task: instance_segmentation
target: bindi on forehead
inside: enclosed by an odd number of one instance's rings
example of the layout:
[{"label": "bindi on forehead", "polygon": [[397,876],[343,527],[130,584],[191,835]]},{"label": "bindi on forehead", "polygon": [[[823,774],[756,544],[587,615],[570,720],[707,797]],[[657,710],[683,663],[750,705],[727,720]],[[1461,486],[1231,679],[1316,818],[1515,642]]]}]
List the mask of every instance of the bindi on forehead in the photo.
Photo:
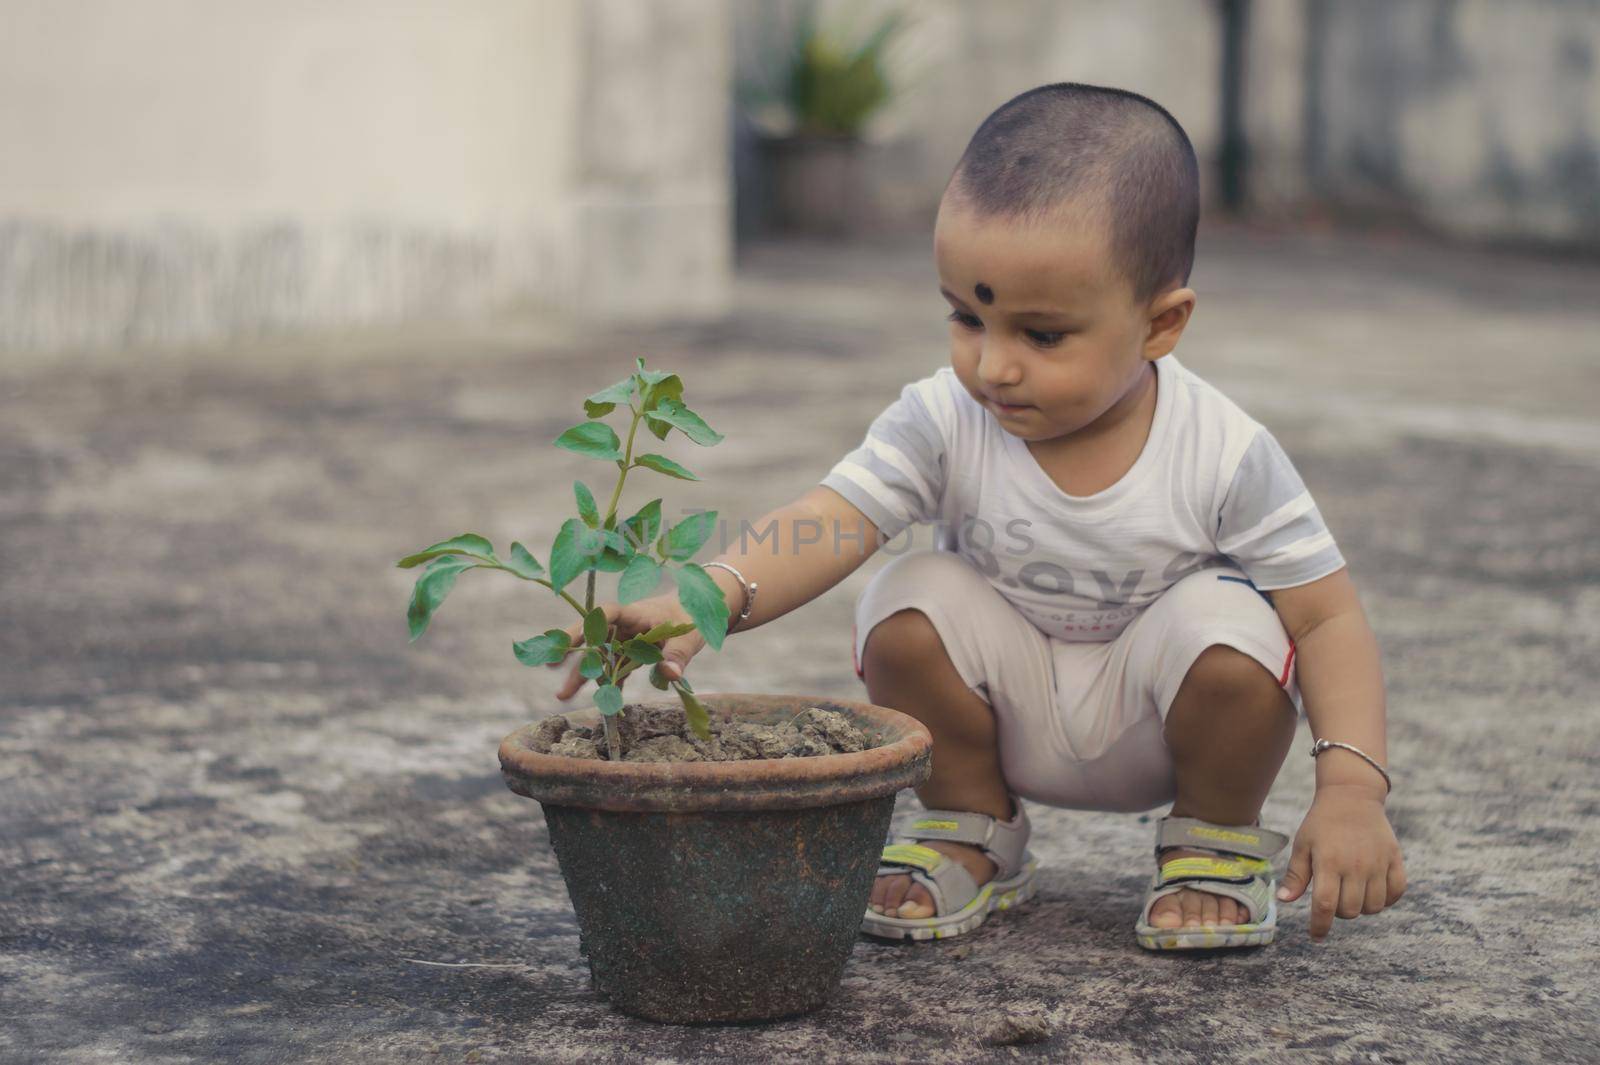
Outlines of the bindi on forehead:
[{"label": "bindi on forehead", "polygon": [[975,286],[974,292],[978,300],[983,304],[988,305],[994,302],[995,296],[991,287],[986,283],[980,281]]}]

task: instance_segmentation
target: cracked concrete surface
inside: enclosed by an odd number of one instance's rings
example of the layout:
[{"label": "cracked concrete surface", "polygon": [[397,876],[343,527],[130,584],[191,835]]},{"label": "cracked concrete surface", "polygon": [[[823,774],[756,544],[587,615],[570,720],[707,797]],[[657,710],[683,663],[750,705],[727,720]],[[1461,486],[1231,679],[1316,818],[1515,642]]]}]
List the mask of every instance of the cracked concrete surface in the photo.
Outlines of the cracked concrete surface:
[{"label": "cracked concrete surface", "polygon": [[[1600,338],[1600,267],[1390,241],[1210,231],[1195,280],[1203,301],[1179,356],[1271,425],[1296,459],[1350,560],[1386,655],[1396,789],[1390,805],[1413,885],[1395,911],[1339,925],[1325,946],[1308,941],[1304,904],[1289,909],[1279,944],[1254,952],[1185,959],[1141,953],[1130,932],[1148,870],[1152,825],[1140,817],[1032,809],[1044,872],[1039,900],[945,944],[858,943],[835,1001],[819,1014],[759,1027],[666,1028],[620,1016],[590,992],[568,901],[536,806],[505,791],[493,756],[501,735],[555,709],[555,676],[518,666],[508,645],[565,617],[502,574],[467,574],[423,641],[407,646],[403,614],[411,577],[391,562],[425,543],[468,529],[545,548],[569,508],[572,477],[611,482],[547,441],[582,415],[576,398],[623,375],[637,352],[686,376],[689,402],[729,437],[716,449],[671,446],[706,482],[661,484],[670,504],[753,519],[814,483],[906,381],[943,363],[943,322],[924,245],[844,248],[775,245],[747,253],[734,316],[720,325],[599,333],[514,323],[195,353],[11,364],[0,378],[0,1062],[581,1061],[1261,1061],[1592,1061],[1598,1051],[1600,764],[1595,688],[1600,676]],[[850,666],[850,605],[881,558],[812,604],[695,662],[699,688],[862,695]],[[1269,800],[1266,823],[1292,831],[1312,796],[1303,735]],[[1001,1027],[1040,1041],[988,1046]]]}]

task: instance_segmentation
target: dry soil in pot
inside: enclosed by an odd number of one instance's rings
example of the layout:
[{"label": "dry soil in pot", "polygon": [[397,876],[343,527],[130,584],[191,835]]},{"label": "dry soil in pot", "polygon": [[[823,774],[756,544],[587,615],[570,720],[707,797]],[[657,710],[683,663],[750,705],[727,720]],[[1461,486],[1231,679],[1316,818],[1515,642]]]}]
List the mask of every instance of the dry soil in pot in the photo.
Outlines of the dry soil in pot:
[{"label": "dry soil in pot", "polygon": [[[806,708],[789,721],[777,724],[762,724],[740,721],[711,721],[711,740],[702,740],[690,731],[683,709],[677,706],[655,707],[627,705],[618,720],[623,762],[679,762],[771,759],[858,752],[873,746],[868,736],[842,713],[818,708]],[[588,759],[609,760],[603,727],[571,726],[563,715],[542,720],[530,745],[538,753]]]}]

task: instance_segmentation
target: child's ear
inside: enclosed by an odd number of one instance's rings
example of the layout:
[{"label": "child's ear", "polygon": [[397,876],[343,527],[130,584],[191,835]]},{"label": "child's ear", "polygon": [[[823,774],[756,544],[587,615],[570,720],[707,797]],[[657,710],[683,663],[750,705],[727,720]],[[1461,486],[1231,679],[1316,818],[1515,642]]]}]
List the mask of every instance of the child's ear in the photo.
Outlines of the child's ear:
[{"label": "child's ear", "polygon": [[1192,289],[1186,287],[1167,291],[1153,300],[1149,307],[1148,325],[1142,354],[1145,359],[1153,361],[1168,354],[1173,350],[1192,316],[1197,297]]}]

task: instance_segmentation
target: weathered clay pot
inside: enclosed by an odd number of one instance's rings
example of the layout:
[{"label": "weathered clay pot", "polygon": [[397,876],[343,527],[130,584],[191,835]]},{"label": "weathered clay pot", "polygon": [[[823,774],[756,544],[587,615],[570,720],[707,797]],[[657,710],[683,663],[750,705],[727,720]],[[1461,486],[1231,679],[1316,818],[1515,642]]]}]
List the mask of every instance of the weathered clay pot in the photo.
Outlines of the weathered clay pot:
[{"label": "weathered clay pot", "polygon": [[[555,852],[573,904],[595,987],[626,1013],[677,1023],[747,1021],[796,1015],[820,1007],[838,984],[860,925],[898,791],[925,781],[931,769],[931,735],[910,716],[870,704],[784,696],[731,693],[699,695],[712,717],[776,724],[813,705],[845,713],[879,745],[860,753],[727,762],[619,763],[538,754],[530,745],[536,726],[529,725],[505,737],[498,754],[509,789],[541,802]],[[567,713],[573,725],[598,724],[597,710]]]},{"label": "weathered clay pot", "polygon": [[803,134],[763,140],[774,224],[782,231],[822,236],[848,235],[859,229],[867,219],[867,184],[863,142],[854,136]]}]

